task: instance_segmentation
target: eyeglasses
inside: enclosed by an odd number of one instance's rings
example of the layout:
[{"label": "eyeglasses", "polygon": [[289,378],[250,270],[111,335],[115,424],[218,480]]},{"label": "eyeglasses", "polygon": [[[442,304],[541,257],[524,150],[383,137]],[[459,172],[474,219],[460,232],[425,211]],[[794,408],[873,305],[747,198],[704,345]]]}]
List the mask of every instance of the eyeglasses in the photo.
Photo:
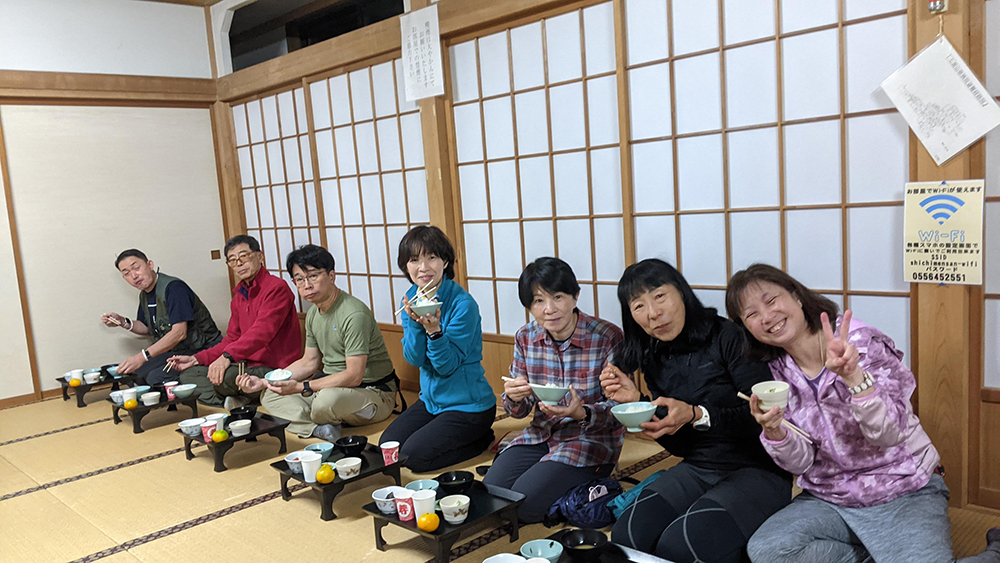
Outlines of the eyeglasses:
[{"label": "eyeglasses", "polygon": [[243,252],[232,258],[228,258],[226,262],[228,266],[233,267],[237,266],[247,261],[252,257],[255,252]]},{"label": "eyeglasses", "polygon": [[307,281],[310,285],[314,285],[325,273],[325,272],[319,271],[310,273],[303,277],[297,276],[292,279],[296,286],[300,287],[304,286]]}]

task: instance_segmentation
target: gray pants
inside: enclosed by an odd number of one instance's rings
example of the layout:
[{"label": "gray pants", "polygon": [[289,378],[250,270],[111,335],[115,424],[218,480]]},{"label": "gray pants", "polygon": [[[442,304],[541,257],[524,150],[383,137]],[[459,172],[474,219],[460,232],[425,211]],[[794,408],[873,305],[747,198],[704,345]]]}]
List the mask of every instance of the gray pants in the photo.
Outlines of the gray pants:
[{"label": "gray pants", "polygon": [[272,415],[291,421],[287,429],[302,438],[310,437],[316,425],[325,424],[360,426],[381,421],[387,418],[395,407],[395,392],[382,390],[375,388],[345,388],[332,387],[319,390],[309,397],[304,397],[300,394],[281,395],[265,390],[261,398],[261,405]]},{"label": "gray pants", "polygon": [[[207,376],[210,369],[206,366],[194,366],[182,372],[179,377],[180,383],[191,383],[196,385],[195,392],[200,403],[211,406],[223,406],[225,397],[245,395],[256,401],[262,393],[244,394],[235,382],[239,374],[239,368],[238,364],[232,364],[224,373],[223,382],[218,385],[213,385]],[[246,367],[245,372],[251,375],[263,378],[265,374],[275,369],[263,366]]]},{"label": "gray pants", "polygon": [[[942,477],[935,474],[924,488],[886,504],[864,508],[843,508],[819,499],[804,491],[792,503],[767,520],[749,540],[748,553],[754,563],[857,563],[861,562],[894,563],[939,563],[956,561],[953,554],[948,506],[949,492]],[[991,546],[979,555],[959,560],[966,563],[1000,563],[1000,551],[997,546]]]}]

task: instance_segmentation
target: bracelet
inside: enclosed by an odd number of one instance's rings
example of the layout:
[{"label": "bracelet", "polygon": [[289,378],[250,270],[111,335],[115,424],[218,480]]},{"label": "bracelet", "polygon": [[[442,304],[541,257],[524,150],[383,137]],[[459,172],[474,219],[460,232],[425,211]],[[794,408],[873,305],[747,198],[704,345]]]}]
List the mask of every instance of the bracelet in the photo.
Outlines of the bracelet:
[{"label": "bracelet", "polygon": [[863,371],[864,378],[861,384],[857,385],[858,386],[848,388],[848,390],[852,396],[857,395],[866,390],[874,386],[874,381],[871,375],[868,371]]},{"label": "bracelet", "polygon": [[696,412],[695,407],[694,405],[690,405],[692,409],[692,417],[688,424],[693,424],[693,423],[695,420]]},{"label": "bracelet", "polygon": [[150,357],[149,353],[147,349],[142,349],[141,352],[142,355],[146,361],[150,361]]}]

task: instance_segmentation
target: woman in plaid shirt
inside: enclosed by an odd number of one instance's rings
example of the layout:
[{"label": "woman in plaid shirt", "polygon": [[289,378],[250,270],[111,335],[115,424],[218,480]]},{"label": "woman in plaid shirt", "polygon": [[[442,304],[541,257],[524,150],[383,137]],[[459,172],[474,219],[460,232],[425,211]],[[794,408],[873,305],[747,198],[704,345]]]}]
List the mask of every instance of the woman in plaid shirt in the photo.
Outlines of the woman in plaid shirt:
[{"label": "woman in plaid shirt", "polygon": [[[580,287],[570,266],[558,258],[540,258],[527,266],[519,278],[519,299],[535,319],[516,332],[514,356],[510,369],[513,380],[506,382],[502,402],[504,408],[513,418],[525,418],[535,411],[531,424],[516,437],[498,457],[483,481],[524,493],[527,498],[519,509],[519,519],[528,523],[541,521],[552,503],[578,485],[610,475],[620,455],[624,429],[610,413],[611,403],[604,397],[599,378],[610,352],[623,338],[621,330],[611,323],[585,314],[576,307]],[[529,382],[538,385],[552,384],[571,388],[555,407],[542,404],[532,392]]]}]

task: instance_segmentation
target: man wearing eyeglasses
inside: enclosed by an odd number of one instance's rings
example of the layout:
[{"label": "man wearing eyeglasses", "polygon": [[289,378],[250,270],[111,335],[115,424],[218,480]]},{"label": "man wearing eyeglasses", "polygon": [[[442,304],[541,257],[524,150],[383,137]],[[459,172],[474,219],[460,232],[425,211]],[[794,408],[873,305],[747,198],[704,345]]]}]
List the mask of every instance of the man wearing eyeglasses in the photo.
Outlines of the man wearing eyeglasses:
[{"label": "man wearing eyeglasses", "polygon": [[165,372],[169,352],[187,354],[193,354],[219,343],[222,336],[209,311],[189,286],[180,279],[157,271],[152,261],[142,252],[136,249],[122,251],[115,261],[115,266],[129,284],[139,290],[139,307],[135,320],[115,313],[108,313],[102,316],[102,322],[109,327],[120,327],[134,334],[153,337],[153,344],[119,363],[118,374],[137,374],[148,384],[159,384],[175,378],[176,374]]},{"label": "man wearing eyeglasses", "polygon": [[261,399],[262,404],[272,415],[292,421],[288,429],[303,438],[313,436],[332,442],[339,438],[342,424],[357,426],[378,422],[387,418],[394,408],[398,381],[381,333],[370,309],[359,300],[335,286],[334,258],[326,249],[315,245],[305,245],[289,254],[286,264],[300,295],[315,306],[310,308],[306,317],[306,347],[302,358],[286,367],[291,373],[291,380],[270,382],[251,374],[238,377],[237,382],[244,391],[250,393],[266,389]]},{"label": "man wearing eyeglasses", "polygon": [[180,379],[181,383],[195,383],[199,402],[213,406],[223,405],[227,410],[246,405],[259,398],[259,393],[244,394],[235,382],[240,372],[261,376],[278,367],[290,364],[301,356],[302,346],[301,331],[295,304],[295,296],[286,282],[268,272],[264,265],[259,242],[249,235],[238,235],[227,241],[224,250],[228,265],[240,280],[235,289],[231,305],[231,315],[225,338],[218,345],[193,355],[172,356],[168,361],[181,372]]}]

